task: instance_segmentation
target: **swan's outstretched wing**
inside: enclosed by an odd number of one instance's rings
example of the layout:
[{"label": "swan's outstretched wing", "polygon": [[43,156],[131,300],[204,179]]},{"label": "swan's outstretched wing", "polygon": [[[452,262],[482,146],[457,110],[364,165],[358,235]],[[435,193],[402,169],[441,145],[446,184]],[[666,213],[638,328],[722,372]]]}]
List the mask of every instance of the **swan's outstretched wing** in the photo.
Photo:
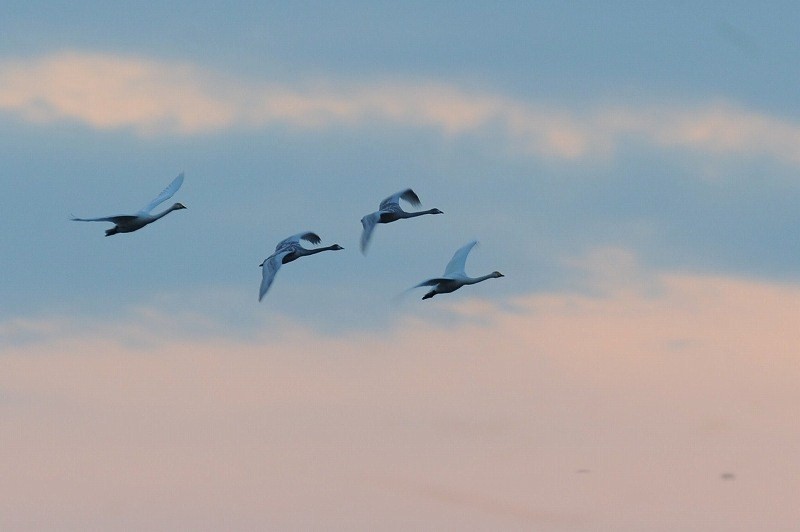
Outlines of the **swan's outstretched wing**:
[{"label": "swan's outstretched wing", "polygon": [[457,250],[445,268],[444,277],[461,276],[465,276],[465,263],[468,255],[473,247],[477,244],[477,240],[473,240]]},{"label": "swan's outstretched wing", "polygon": [[157,206],[173,196],[182,185],[184,178],[184,174],[182,171],[160,194],[139,212],[149,213]]},{"label": "swan's outstretched wing", "polygon": [[298,244],[301,239],[316,245],[320,243],[321,239],[316,233],[312,232],[303,232],[291,236],[285,239],[278,243],[276,247],[276,251],[277,251],[284,247]]},{"label": "swan's outstretched wing", "polygon": [[273,254],[262,263],[262,279],[259,292],[259,301],[261,301],[273,282],[277,272],[281,267],[283,258],[291,252],[287,250],[285,251]]},{"label": "swan's outstretched wing", "polygon": [[429,279],[418,284],[413,287],[414,288],[425,286],[435,286],[443,282],[452,281],[452,279],[446,278],[435,278]]},{"label": "swan's outstretched wing", "polygon": [[360,243],[361,252],[365,254],[373,231],[380,217],[380,212],[375,212],[362,217],[361,221],[363,228]]},{"label": "swan's outstretched wing", "polygon": [[72,217],[71,220],[74,221],[93,222],[98,221],[111,222],[118,225],[127,222],[129,222],[137,218],[137,216],[131,215],[118,215],[120,216],[115,216],[92,218],[82,218]]},{"label": "swan's outstretched wing", "polygon": [[417,195],[411,188],[400,191],[385,199],[381,202],[379,208],[382,210],[392,204],[398,204],[400,199],[404,199],[413,206],[419,206],[421,203]]}]

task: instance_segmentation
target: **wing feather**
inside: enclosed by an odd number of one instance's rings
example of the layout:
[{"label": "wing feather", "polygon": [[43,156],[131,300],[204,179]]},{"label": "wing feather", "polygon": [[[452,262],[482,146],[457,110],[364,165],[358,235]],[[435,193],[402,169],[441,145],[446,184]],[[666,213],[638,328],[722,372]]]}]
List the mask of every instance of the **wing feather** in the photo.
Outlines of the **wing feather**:
[{"label": "wing feather", "polygon": [[72,217],[71,220],[73,221],[94,222],[98,221],[111,222],[117,224],[123,223],[134,220],[138,217],[134,215],[119,215],[115,216],[92,218],[82,218]]},{"label": "wing feather", "polygon": [[421,201],[417,195],[411,188],[405,190],[400,194],[400,198],[405,200],[415,207],[421,205]]},{"label": "wing feather", "polygon": [[362,217],[361,221],[363,228],[360,243],[361,252],[365,254],[373,231],[380,217],[380,213],[376,212]]},{"label": "wing feather", "polygon": [[287,250],[286,251],[275,253],[265,260],[262,266],[262,279],[259,292],[259,301],[261,301],[269,289],[274,280],[275,277],[282,264],[283,258],[291,252]]},{"label": "wing feather", "polygon": [[312,232],[306,232],[298,235],[300,239],[302,239],[312,244],[316,245],[321,243],[321,239],[316,233]]},{"label": "wing feather", "polygon": [[473,240],[457,250],[445,268],[444,277],[465,276],[465,265],[468,255],[472,249],[477,244],[477,240]]},{"label": "wing feather", "polygon": [[446,278],[433,278],[422,282],[414,286],[414,288],[425,286],[435,286],[443,282],[450,281],[452,281],[452,279]]},{"label": "wing feather", "polygon": [[407,201],[413,206],[419,206],[421,203],[417,195],[413,190],[409,188],[398,192],[384,199],[380,204],[379,208],[382,210],[393,204],[398,204],[400,199],[403,199]]},{"label": "wing feather", "polygon": [[280,250],[287,246],[293,246],[298,245],[301,239],[316,245],[320,243],[321,239],[316,233],[308,231],[296,234],[286,238],[278,243],[276,247],[276,251]]},{"label": "wing feather", "polygon": [[184,174],[182,171],[160,194],[139,212],[149,213],[157,206],[173,196],[182,185],[184,178]]}]

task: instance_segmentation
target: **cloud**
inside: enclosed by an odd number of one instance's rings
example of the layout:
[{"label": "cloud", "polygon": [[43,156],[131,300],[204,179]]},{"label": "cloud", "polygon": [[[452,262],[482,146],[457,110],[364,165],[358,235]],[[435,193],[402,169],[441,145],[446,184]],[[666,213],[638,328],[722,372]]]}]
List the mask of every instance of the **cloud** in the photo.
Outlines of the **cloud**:
[{"label": "cloud", "polygon": [[189,64],[158,61],[134,56],[69,51],[23,60],[6,60],[0,64],[0,109],[37,124],[70,119],[101,130],[129,128],[142,135],[195,135],[241,128],[289,127],[304,130],[363,126],[369,124],[432,129],[447,137],[470,135],[500,137],[514,151],[560,160],[611,156],[620,144],[639,141],[664,149],[686,149],[716,156],[741,155],[770,158],[789,164],[800,165],[800,124],[721,102],[684,105],[606,106],[583,112],[511,98],[501,94],[467,90],[441,82],[412,80],[356,83],[333,80],[292,86],[278,83],[258,83],[234,79]]},{"label": "cloud", "polygon": [[626,136],[641,136],[655,145],[666,148],[683,148],[716,155],[739,154],[771,158],[794,165],[800,164],[798,149],[800,145],[800,125],[792,122],[738,107],[732,103],[714,102],[704,105],[697,105],[686,108],[668,106],[634,110],[622,108],[607,109],[597,115],[595,132],[608,134],[613,137]]},{"label": "cloud", "polygon": [[0,108],[16,112],[26,120],[39,123],[46,123],[58,120],[74,120],[99,129],[131,127],[144,134],[162,133],[191,134],[233,126],[236,104],[213,94],[205,82],[205,74],[191,66],[183,64],[165,64],[138,58],[88,53],[64,52],[29,61],[5,61],[0,68]]},{"label": "cloud", "polygon": [[[155,316],[140,311],[140,323],[109,319],[112,327],[47,320],[39,327],[30,319],[22,329],[43,332],[38,341],[6,345],[0,361],[0,426],[4,488],[0,488],[0,528],[115,529],[240,529],[286,528],[373,529],[377,523],[396,528],[562,530],[705,530],[788,529],[800,518],[794,495],[800,487],[794,450],[800,434],[795,420],[800,369],[796,354],[798,286],[724,277],[674,274],[648,275],[623,250],[603,250],[587,258],[587,269],[597,269],[595,295],[556,293],[520,296],[508,307],[477,300],[460,306],[444,299],[434,312],[460,309],[459,318],[442,324],[423,316],[405,318],[391,331],[324,336],[291,322],[247,341],[225,334],[223,326],[198,339],[194,323],[152,331],[144,348],[127,340],[148,330]],[[614,257],[624,259],[635,280],[629,285],[604,267]],[[721,482],[724,472],[735,473],[735,481]]]}]

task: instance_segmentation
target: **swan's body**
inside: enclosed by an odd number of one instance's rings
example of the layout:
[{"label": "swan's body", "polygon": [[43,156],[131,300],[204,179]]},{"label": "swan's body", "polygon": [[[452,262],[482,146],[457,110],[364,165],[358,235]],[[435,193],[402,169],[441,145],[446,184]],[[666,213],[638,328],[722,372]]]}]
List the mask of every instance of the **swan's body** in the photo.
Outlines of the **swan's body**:
[{"label": "swan's body", "polygon": [[434,208],[429,210],[416,212],[408,212],[403,210],[399,203],[400,198],[406,201],[413,206],[420,206],[420,201],[417,195],[411,188],[398,192],[382,201],[379,206],[379,210],[370,214],[364,216],[361,220],[363,228],[360,245],[362,253],[366,253],[367,247],[376,224],[381,223],[387,223],[406,218],[410,218],[428,214],[442,214],[442,211]]},{"label": "swan's body", "polygon": [[106,230],[105,236],[110,236],[119,233],[126,233],[135,231],[159,219],[175,210],[185,209],[186,207],[180,203],[176,203],[167,209],[159,213],[151,214],[151,211],[157,206],[173,196],[183,183],[185,173],[181,173],[153,200],[136,214],[130,215],[122,215],[93,218],[70,218],[74,221],[84,221],[88,222],[101,221],[110,222],[116,224],[113,228]]},{"label": "swan's body", "polygon": [[312,232],[304,232],[289,237],[281,241],[275,248],[275,252],[261,263],[262,271],[262,280],[259,293],[259,301],[261,301],[273,282],[275,276],[281,265],[294,261],[301,257],[318,253],[329,250],[340,250],[344,249],[340,245],[336,244],[330,246],[312,249],[303,248],[300,244],[300,239],[305,240],[313,244],[318,244],[322,241],[319,236]]},{"label": "swan's body", "polygon": [[427,299],[442,293],[450,293],[464,286],[478,283],[491,278],[505,277],[502,273],[495,271],[489,274],[476,278],[472,278],[466,275],[465,270],[465,264],[467,257],[471,250],[477,243],[477,241],[472,241],[457,250],[446,266],[444,274],[440,277],[430,279],[418,284],[414,288],[425,286],[430,286],[434,288],[424,295],[422,299]]}]

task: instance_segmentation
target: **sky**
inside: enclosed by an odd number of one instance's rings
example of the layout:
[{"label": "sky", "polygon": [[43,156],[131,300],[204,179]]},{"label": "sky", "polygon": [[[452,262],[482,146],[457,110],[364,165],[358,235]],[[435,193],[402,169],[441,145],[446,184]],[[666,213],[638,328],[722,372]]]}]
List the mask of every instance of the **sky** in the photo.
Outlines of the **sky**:
[{"label": "sky", "polygon": [[[799,333],[800,305],[800,104],[795,91],[800,84],[800,7],[794,2],[386,2],[11,2],[0,19],[0,196],[4,213],[0,243],[0,523],[2,530],[532,530],[555,531],[792,530],[800,520]],[[105,223],[76,223],[68,218],[135,213],[182,171],[187,178],[172,200],[188,206],[134,233],[104,237]],[[259,304],[260,264],[284,237],[310,230],[345,248],[285,264]],[[384,198],[411,186],[426,208],[445,212],[376,227],[368,254],[359,253],[360,219]],[[419,281],[440,275],[455,249],[477,238],[465,268],[474,277],[499,269],[505,276],[423,301]]]}]

